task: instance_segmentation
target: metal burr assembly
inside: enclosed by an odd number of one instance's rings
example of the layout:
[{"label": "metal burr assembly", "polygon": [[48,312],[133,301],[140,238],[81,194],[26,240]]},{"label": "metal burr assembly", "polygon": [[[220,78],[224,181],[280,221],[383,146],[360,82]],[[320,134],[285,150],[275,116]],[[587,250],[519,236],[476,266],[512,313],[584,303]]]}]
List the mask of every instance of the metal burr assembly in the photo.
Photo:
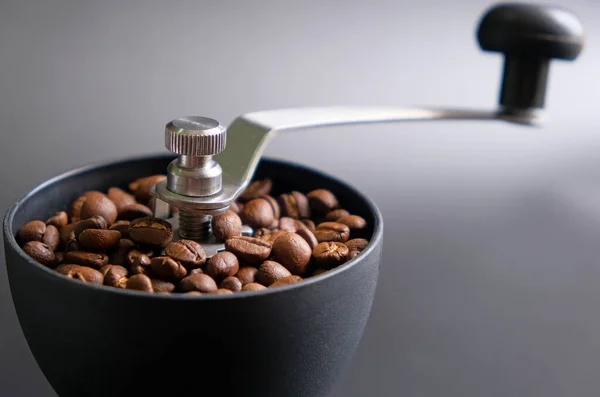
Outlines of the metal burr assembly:
[{"label": "metal burr assembly", "polygon": [[[519,4],[498,4],[486,11],[477,28],[477,36],[481,50],[501,53],[505,56],[503,74],[497,108],[492,110],[359,107],[334,107],[283,109],[249,113],[237,117],[227,130],[228,140],[225,151],[225,128],[212,119],[197,117],[177,119],[167,125],[166,136],[167,149],[182,155],[168,167],[168,180],[156,185],[156,198],[180,209],[180,236],[200,240],[210,236],[209,223],[210,216],[226,210],[250,182],[260,158],[270,139],[279,131],[349,124],[384,123],[414,121],[455,120],[499,120],[529,126],[540,125],[542,118],[551,59],[575,60],[583,48],[584,34],[581,22],[575,15],[565,9],[543,5]],[[157,202],[155,215],[165,217],[168,212],[165,206]]]},{"label": "metal burr assembly", "polygon": [[[216,240],[212,234],[211,227],[212,216],[225,212],[230,204],[207,208],[203,203],[206,198],[219,197],[223,192],[223,171],[220,165],[212,158],[225,150],[228,130],[216,120],[207,117],[191,116],[175,119],[166,124],[164,132],[165,145],[166,149],[180,156],[172,161],[167,168],[167,179],[155,186],[153,193],[155,197],[154,216],[170,220],[176,232],[176,238],[195,240],[202,243],[208,258],[224,249],[224,243]],[[251,235],[253,231],[250,227],[244,226],[241,234]],[[178,208],[178,217],[172,217],[171,207]]]},{"label": "metal burr assembly", "polygon": [[[195,210],[192,205],[195,198],[209,196],[219,192],[222,186],[222,170],[219,164],[213,160],[212,156],[220,153],[225,149],[226,141],[226,128],[217,121],[210,118],[193,116],[174,119],[165,126],[165,147],[170,151],[180,156],[171,162],[167,169],[166,189],[171,194],[164,194],[166,190],[159,190],[157,195],[158,199],[179,209],[179,236],[183,238],[204,241],[210,237],[210,216],[219,211]],[[159,203],[157,211],[164,215],[166,209],[165,205]]]},{"label": "metal burr assembly", "polygon": [[226,128],[216,120],[204,117],[182,117],[169,122],[165,129],[165,146],[169,151],[181,155],[178,159],[172,162],[168,169],[168,189],[176,193],[187,196],[198,197],[211,195],[221,190],[222,169],[211,157],[220,153],[225,149],[226,139]]}]

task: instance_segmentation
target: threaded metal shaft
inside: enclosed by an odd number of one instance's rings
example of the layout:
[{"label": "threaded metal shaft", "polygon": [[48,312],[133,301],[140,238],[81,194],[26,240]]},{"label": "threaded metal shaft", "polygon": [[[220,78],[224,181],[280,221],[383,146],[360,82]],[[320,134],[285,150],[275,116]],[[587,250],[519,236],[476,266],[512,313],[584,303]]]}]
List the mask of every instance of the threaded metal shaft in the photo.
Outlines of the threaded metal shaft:
[{"label": "threaded metal shaft", "polygon": [[211,216],[207,215],[198,214],[181,209],[179,210],[179,236],[184,239],[199,241],[203,241],[207,239],[211,236]]}]

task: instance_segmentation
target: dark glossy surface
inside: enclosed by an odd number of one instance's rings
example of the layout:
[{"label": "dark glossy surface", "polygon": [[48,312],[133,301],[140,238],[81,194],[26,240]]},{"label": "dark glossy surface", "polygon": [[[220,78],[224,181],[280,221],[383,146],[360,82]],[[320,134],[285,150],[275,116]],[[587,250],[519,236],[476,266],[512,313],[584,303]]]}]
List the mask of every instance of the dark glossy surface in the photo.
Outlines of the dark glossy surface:
[{"label": "dark glossy surface", "polygon": [[478,30],[477,36],[482,49],[490,51],[497,51],[510,55],[549,58],[555,58],[571,60],[575,59],[581,51],[584,39],[583,27],[577,16],[565,9],[553,6],[533,4],[502,3],[491,7],[482,18]]},{"label": "dark glossy surface", "polygon": [[113,185],[124,185],[136,177],[163,172],[172,157],[156,156],[88,168],[56,179],[38,188],[11,208],[4,225],[6,259],[12,295],[21,325],[33,354],[45,375],[60,396],[163,395],[206,394],[212,385],[224,396],[325,396],[351,357],[360,340],[372,306],[381,257],[382,221],[379,212],[370,201],[349,187],[322,174],[289,164],[265,160],[260,164],[256,177],[270,176],[279,190],[309,190],[320,187],[331,189],[349,211],[364,216],[374,228],[370,248],[354,260],[326,274],[299,284],[261,292],[211,296],[162,296],[86,285],[63,277],[33,262],[21,253],[12,236],[28,219],[45,219],[83,192],[91,189],[104,190]]},{"label": "dark glossy surface", "polygon": [[499,103],[508,113],[544,108],[546,91],[548,83],[550,59],[575,60],[583,49],[584,33],[582,24],[578,17],[569,10],[552,6],[537,4],[500,3],[488,9],[480,21],[477,31],[477,36],[481,48],[487,51],[500,52],[505,55],[504,68]]}]

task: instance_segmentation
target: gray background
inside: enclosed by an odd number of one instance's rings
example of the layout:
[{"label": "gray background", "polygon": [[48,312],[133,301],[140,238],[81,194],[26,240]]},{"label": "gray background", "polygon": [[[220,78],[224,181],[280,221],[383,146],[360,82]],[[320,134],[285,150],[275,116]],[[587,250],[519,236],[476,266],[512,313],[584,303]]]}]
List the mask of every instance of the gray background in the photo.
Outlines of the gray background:
[{"label": "gray background", "polygon": [[[563,0],[562,4],[577,12],[587,26],[588,46],[577,63],[553,63],[548,98],[548,123],[540,129],[482,123],[352,127],[283,134],[271,143],[267,153],[322,169],[356,185],[380,204],[386,223],[383,266],[373,314],[361,346],[332,396],[552,396],[597,396],[600,392],[600,127],[598,115],[600,99],[600,2]],[[490,107],[495,104],[502,58],[480,52],[474,37],[475,25],[489,1],[314,1],[110,1],[25,1],[0,2],[0,112],[2,143],[0,150],[0,207],[6,210],[12,201],[43,180],[80,165],[132,155],[162,151],[162,128],[166,122],[181,115],[208,115],[227,123],[240,113],[281,107],[325,105],[439,105]],[[0,267],[0,396],[53,396],[53,392],[37,367],[20,332],[6,280],[5,267]]]}]

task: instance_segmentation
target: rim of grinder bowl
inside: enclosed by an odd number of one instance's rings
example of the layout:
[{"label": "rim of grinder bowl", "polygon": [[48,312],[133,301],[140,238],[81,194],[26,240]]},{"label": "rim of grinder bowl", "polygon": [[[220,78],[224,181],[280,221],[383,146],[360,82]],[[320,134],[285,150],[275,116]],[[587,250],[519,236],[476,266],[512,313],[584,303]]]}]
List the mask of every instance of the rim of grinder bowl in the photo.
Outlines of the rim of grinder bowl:
[{"label": "rim of grinder bowl", "polygon": [[117,288],[82,282],[65,277],[54,270],[35,261],[25,253],[16,241],[12,225],[15,215],[23,203],[53,184],[64,180],[102,167],[117,166],[121,164],[152,159],[164,159],[172,156],[161,154],[144,155],[123,157],[106,161],[93,163],[62,173],[39,184],[12,204],[4,217],[3,228],[4,233],[11,247],[18,252],[20,256],[39,269],[53,276],[84,288],[92,288],[103,292],[136,296],[151,299],[237,299],[274,294],[311,285],[344,272],[357,264],[373,250],[377,242],[382,239],[383,223],[383,217],[375,202],[353,186],[346,182],[314,168],[298,163],[265,156],[264,160],[281,163],[290,166],[304,169],[320,176],[334,181],[355,194],[365,203],[373,215],[374,222],[372,235],[367,246],[360,255],[343,264],[324,273],[306,278],[297,283],[256,291],[242,291],[231,294],[214,294],[188,295],[184,293],[157,294],[140,291]]}]

